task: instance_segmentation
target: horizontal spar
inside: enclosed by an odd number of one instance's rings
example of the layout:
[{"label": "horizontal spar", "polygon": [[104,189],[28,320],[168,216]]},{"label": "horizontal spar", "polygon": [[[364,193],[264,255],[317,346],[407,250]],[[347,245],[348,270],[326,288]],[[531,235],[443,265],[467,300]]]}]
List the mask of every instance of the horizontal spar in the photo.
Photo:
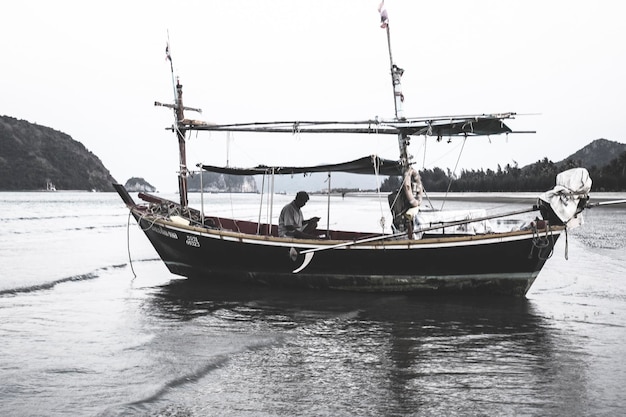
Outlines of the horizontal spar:
[{"label": "horizontal spar", "polygon": [[601,202],[595,203],[590,203],[586,205],[586,208],[592,208],[600,206],[610,205],[619,204],[626,204],[626,199],[624,200],[614,200]]}]

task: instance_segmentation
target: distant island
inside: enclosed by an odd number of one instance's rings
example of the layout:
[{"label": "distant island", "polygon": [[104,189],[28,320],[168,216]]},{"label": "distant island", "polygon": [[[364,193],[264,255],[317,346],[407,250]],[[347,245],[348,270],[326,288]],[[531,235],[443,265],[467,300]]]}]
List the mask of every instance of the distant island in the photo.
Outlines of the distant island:
[{"label": "distant island", "polygon": [[124,186],[128,192],[155,192],[158,190],[143,178],[134,177],[127,180]]},{"label": "distant island", "polygon": [[192,192],[200,192],[202,190],[206,192],[224,192],[247,193],[257,193],[258,191],[256,182],[253,176],[239,176],[224,174],[209,172],[202,172],[202,177],[198,174],[188,177],[188,190]]},{"label": "distant island", "polygon": [[[245,193],[257,193],[257,185],[253,176],[237,176],[222,174],[203,172],[201,181],[199,174],[188,177],[188,192],[200,192],[201,190],[205,192],[222,192]],[[143,178],[135,177],[128,179],[124,186],[129,192],[155,192],[158,190]]]}]

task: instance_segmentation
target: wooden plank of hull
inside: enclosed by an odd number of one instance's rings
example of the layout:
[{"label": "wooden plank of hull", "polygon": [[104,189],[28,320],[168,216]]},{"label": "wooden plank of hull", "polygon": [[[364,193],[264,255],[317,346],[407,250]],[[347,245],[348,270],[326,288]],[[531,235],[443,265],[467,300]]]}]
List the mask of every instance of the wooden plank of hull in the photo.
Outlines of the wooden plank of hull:
[{"label": "wooden plank of hull", "polygon": [[270,285],[375,292],[418,292],[498,294],[523,296],[531,286],[549,255],[562,229],[555,230],[546,247],[539,248],[533,242],[534,235],[530,232],[516,232],[458,238],[388,241],[317,252],[312,261],[304,270],[296,274],[291,272],[302,263],[303,256],[299,255],[295,261],[290,258],[291,249],[304,250],[326,243],[318,241],[288,240],[223,231],[210,231],[142,218],[139,221],[147,236],[171,272],[182,276],[220,281],[256,282]]}]

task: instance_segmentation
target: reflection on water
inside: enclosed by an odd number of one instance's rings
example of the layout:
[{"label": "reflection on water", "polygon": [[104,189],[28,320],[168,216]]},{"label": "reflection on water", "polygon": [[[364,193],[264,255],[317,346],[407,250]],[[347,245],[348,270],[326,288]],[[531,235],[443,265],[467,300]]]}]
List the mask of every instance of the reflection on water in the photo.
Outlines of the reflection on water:
[{"label": "reflection on water", "polygon": [[[522,299],[467,298],[364,295],[270,290],[261,287],[244,290],[204,285],[196,282],[181,280],[162,286],[151,301],[150,313],[184,322],[191,321],[222,322],[222,330],[254,337],[273,338],[274,342],[257,349],[242,351],[205,379],[197,383],[193,393],[202,392],[202,404],[191,402],[195,413],[210,410],[231,410],[234,403],[242,410],[261,410],[260,415],[471,415],[486,413],[490,415],[554,415],[585,410],[586,385],[584,356],[576,344],[565,340],[549,322],[536,312],[532,302]],[[171,392],[168,400],[188,404],[184,392]]]}]

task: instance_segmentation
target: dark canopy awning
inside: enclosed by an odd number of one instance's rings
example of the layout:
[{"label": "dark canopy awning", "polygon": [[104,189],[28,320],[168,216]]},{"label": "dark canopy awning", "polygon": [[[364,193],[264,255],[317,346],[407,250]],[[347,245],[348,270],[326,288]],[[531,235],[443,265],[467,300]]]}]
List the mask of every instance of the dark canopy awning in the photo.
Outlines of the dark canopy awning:
[{"label": "dark canopy awning", "polygon": [[263,165],[251,168],[242,168],[222,167],[207,165],[201,165],[202,169],[211,172],[234,175],[255,175],[270,174],[283,175],[336,172],[341,172],[357,174],[378,174],[389,176],[395,176],[402,175],[402,169],[399,161],[379,158],[378,156],[373,155],[351,161],[337,164],[328,164],[304,167],[296,167],[276,166],[272,167]]},{"label": "dark canopy awning", "polygon": [[444,136],[479,136],[509,133],[513,131],[501,120],[490,118],[485,118],[481,119],[470,119],[437,124],[433,123],[422,126],[409,126],[404,128],[404,133],[410,135],[424,135],[441,137]]}]

